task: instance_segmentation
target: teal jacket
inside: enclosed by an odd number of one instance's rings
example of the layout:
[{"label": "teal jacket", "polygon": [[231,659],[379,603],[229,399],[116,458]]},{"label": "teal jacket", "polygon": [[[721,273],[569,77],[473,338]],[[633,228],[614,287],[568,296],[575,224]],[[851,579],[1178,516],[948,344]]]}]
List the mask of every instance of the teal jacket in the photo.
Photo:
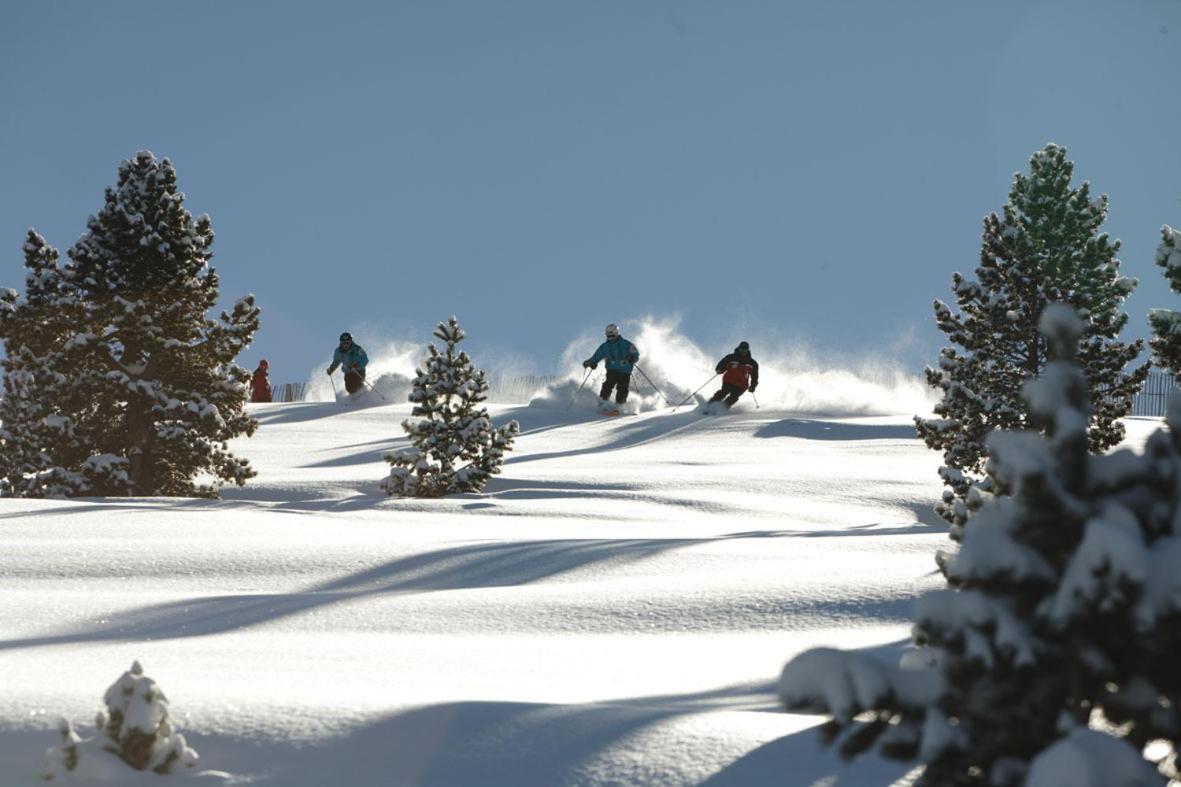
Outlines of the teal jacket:
[{"label": "teal jacket", "polygon": [[347,352],[342,353],[339,346],[335,350],[332,363],[328,370],[330,375],[338,366],[343,366],[343,372],[357,371],[363,375],[368,362],[367,354],[361,346],[354,342]]},{"label": "teal jacket", "polygon": [[634,344],[624,338],[620,337],[613,340],[608,340],[602,343],[592,357],[587,361],[596,366],[600,360],[606,359],[606,370],[630,374],[634,365],[638,362],[640,355]]}]

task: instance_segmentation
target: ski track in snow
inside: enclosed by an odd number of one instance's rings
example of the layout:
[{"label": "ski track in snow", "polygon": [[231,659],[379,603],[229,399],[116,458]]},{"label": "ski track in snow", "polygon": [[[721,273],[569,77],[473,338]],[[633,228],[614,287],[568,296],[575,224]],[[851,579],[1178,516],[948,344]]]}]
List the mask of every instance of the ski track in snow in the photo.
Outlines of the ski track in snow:
[{"label": "ski track in snow", "polygon": [[[918,593],[941,584],[932,560],[947,531],[929,509],[939,494],[938,457],[915,439],[909,417],[823,418],[739,407],[722,417],[663,411],[610,419],[543,408],[491,407],[496,423],[516,417],[523,431],[501,474],[481,493],[436,500],[385,499],[378,487],[388,470],[381,453],[405,444],[400,426],[409,406],[354,407],[314,403],[251,406],[262,425],[255,437],[233,445],[260,473],[246,488],[226,489],[222,500],[140,499],[0,502],[0,786],[40,784],[41,751],[57,742],[51,726],[64,714],[87,736],[102,693],[136,658],[170,697],[175,722],[201,756],[202,781],[309,787],[323,785],[762,785],[862,785],[905,782],[906,767],[870,755],[848,764],[819,744],[815,718],[778,712],[772,687],[788,657],[813,646],[863,647],[895,660],[908,637],[911,604]],[[1132,419],[1128,443],[1139,444],[1155,422]],[[160,784],[160,777],[127,771],[118,784]]]}]

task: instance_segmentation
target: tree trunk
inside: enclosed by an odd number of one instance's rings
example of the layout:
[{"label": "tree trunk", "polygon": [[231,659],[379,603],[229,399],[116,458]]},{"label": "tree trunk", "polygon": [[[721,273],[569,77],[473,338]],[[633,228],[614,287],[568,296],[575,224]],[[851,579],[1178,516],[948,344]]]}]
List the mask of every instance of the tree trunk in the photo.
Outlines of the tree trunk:
[{"label": "tree trunk", "polygon": [[131,487],[133,495],[149,495],[154,493],[152,473],[151,428],[152,424],[147,411],[140,402],[129,402],[127,419],[128,433],[130,449],[129,454]]}]

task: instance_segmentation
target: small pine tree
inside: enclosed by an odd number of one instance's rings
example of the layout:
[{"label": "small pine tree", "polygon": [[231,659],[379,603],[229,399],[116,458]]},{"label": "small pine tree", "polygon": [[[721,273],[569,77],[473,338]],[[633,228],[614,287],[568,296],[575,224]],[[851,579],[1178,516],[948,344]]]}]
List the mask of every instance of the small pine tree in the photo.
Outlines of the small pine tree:
[{"label": "small pine tree", "polygon": [[[1150,341],[1150,347],[1158,363],[1163,367],[1171,371],[1176,380],[1181,381],[1181,312],[1162,308],[1149,310],[1148,319],[1153,335]],[[1162,240],[1156,252],[1155,263],[1164,269],[1164,274],[1173,292],[1181,294],[1181,233],[1166,224],[1161,229]]]},{"label": "small pine tree", "polygon": [[387,452],[383,457],[392,465],[389,477],[383,481],[383,489],[391,496],[441,497],[448,494],[481,491],[490,477],[500,472],[504,456],[511,448],[520,426],[514,421],[494,430],[487,411],[482,405],[488,388],[484,372],[475,369],[467,353],[456,349],[465,336],[453,315],[446,324],[440,322],[432,334],[446,345],[442,352],[432,344],[428,345],[429,358],[418,371],[408,400],[415,404],[411,414],[419,420],[408,419],[401,424],[413,444],[410,448]]},{"label": "small pine tree", "polygon": [[58,731],[62,740],[60,746],[48,748],[45,753],[45,759],[44,780],[50,781],[76,770],[79,764],[83,746],[86,742],[78,735],[70,721],[63,717],[59,720]]},{"label": "small pine tree", "polygon": [[926,765],[918,784],[1005,787],[1063,784],[1060,761],[1073,756],[1080,773],[1119,773],[1093,784],[1163,784],[1140,755],[1149,741],[1168,742],[1173,753],[1157,763],[1162,774],[1174,776],[1176,748],[1181,742],[1181,676],[1175,663],[1181,636],[1181,405],[1170,412],[1168,426],[1151,437],[1142,456],[1125,449],[1108,455],[1090,454],[1088,384],[1075,355],[1085,327],[1061,304],[1046,309],[1041,323],[1052,361],[1025,389],[1030,424],[1044,431],[995,432],[989,439],[988,474],[997,495],[979,492],[958,551],[936,556],[950,587],[919,600],[914,639],[921,647],[898,669],[858,654],[818,649],[800,655],[785,667],[779,691],[786,708],[833,714],[828,731],[833,737],[846,733],[841,752],[851,756],[877,743],[887,756],[920,760]]},{"label": "small pine tree", "polygon": [[233,363],[258,328],[259,312],[251,295],[241,299],[217,321],[206,317],[219,297],[219,278],[211,266],[213,233],[208,215],[194,219],[185,208],[172,163],[144,150],[120,165],[117,186],[106,190],[104,209],[88,221],[88,232],[69,250],[69,263],[58,267],[56,253],[32,232],[25,248],[29,287],[24,299],[9,299],[0,311],[0,337],[6,344],[5,389],[4,448],[18,458],[3,465],[11,494],[169,495],[192,496],[213,495],[222,482],[242,484],[254,474],[248,463],[228,452],[228,439],[253,432],[258,424],[244,412],[249,372]]},{"label": "small pine tree", "polygon": [[980,481],[987,456],[983,444],[989,432],[1024,428],[1029,414],[1020,394],[1024,381],[1041,375],[1049,358],[1036,327],[1046,304],[1058,301],[1072,306],[1085,321],[1078,355],[1093,403],[1088,434],[1090,449],[1099,452],[1119,443],[1125,432],[1119,420],[1131,410],[1132,398],[1148,375],[1148,362],[1125,374],[1124,370],[1142,352],[1143,342],[1122,343],[1116,340],[1129,317],[1119,309],[1137,281],[1119,275],[1120,261],[1115,257],[1121,244],[1098,232],[1109,210],[1106,195],[1092,199],[1088,182],[1072,189],[1073,164],[1062,147],[1050,144],[1030,158],[1030,174],[1017,173],[1002,215],[991,214],[984,219],[981,259],[976,282],[954,273],[952,285],[959,313],[938,299],[934,305],[937,325],[958,348],[943,348],[937,368],[926,369],[928,384],[943,391],[934,419],[914,418],[918,434],[931,449],[943,452],[944,465],[939,472],[948,488],[938,509],[956,536],[967,515],[966,502],[969,486]]},{"label": "small pine tree", "polygon": [[144,674],[141,666],[137,660],[105,693],[104,698],[107,710],[98,714],[96,725],[104,736],[106,749],[137,770],[151,770],[161,774],[170,772],[177,763],[190,768],[197,760],[197,753],[187,746],[184,736],[174,731],[169,720],[169,707],[167,698],[154,680]]},{"label": "small pine tree", "polygon": [[169,719],[169,706],[167,698],[154,680],[144,674],[141,666],[137,660],[104,694],[105,711],[98,712],[95,723],[99,733],[98,738],[82,739],[68,720],[63,719],[58,727],[64,744],[46,751],[46,781],[78,769],[84,758],[94,758],[98,749],[112,754],[134,769],[166,774],[174,772],[177,766],[192,768],[199,759],[197,752],[188,746],[184,736],[174,729]]}]

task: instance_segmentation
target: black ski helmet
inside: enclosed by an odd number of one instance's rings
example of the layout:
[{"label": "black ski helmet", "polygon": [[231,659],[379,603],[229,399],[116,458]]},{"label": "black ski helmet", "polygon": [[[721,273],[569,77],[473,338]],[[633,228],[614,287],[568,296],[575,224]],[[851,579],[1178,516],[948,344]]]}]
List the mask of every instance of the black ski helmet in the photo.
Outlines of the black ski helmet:
[{"label": "black ski helmet", "polygon": [[749,353],[750,350],[748,342],[744,340],[739,343],[736,349],[736,352],[741,353]]},{"label": "black ski helmet", "polygon": [[343,343],[343,342],[347,341],[351,342],[352,338],[351,333],[347,332],[343,332],[339,337],[339,341]]}]

